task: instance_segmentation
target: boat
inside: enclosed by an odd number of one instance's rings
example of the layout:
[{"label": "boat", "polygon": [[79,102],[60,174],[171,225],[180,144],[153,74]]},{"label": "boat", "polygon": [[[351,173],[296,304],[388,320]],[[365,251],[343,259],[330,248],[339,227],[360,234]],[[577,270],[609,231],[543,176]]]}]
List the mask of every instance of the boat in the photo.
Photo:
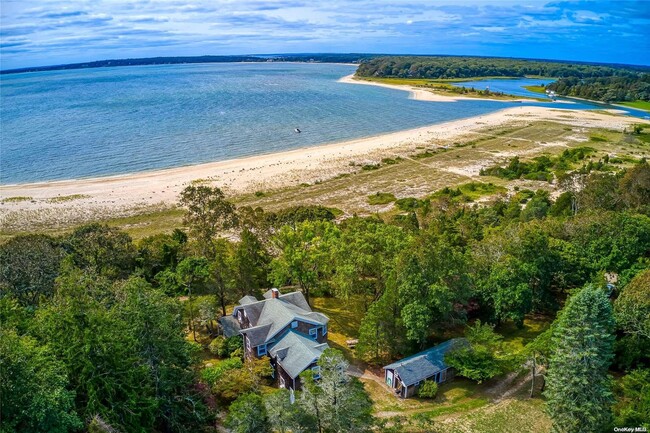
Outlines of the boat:
[{"label": "boat", "polygon": [[294,131],[297,133],[301,133],[301,130],[299,128],[295,128]]}]

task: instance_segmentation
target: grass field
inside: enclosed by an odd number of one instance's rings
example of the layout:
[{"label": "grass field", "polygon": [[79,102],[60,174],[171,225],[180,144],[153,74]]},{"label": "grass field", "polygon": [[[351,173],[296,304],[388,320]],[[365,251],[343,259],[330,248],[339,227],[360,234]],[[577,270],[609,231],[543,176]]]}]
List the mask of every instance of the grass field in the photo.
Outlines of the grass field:
[{"label": "grass field", "polygon": [[650,101],[646,101],[638,100],[637,101],[627,102],[618,102],[617,104],[632,108],[648,111],[650,111]]}]

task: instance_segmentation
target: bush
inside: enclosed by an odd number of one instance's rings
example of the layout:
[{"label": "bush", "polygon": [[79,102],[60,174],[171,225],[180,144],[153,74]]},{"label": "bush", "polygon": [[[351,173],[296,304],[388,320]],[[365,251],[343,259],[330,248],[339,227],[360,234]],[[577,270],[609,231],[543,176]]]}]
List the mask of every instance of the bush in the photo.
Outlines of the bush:
[{"label": "bush", "polygon": [[391,193],[387,193],[377,192],[377,193],[368,197],[368,203],[371,205],[383,205],[388,204],[396,200],[396,197]]},{"label": "bush", "polygon": [[422,398],[430,398],[432,399],[436,397],[438,389],[438,386],[436,382],[431,380],[425,380],[420,386],[418,392],[418,396]]},{"label": "bush", "polygon": [[208,384],[212,385],[218,381],[222,377],[224,373],[230,370],[239,369],[243,367],[243,362],[238,358],[230,358],[220,362],[213,366],[205,368],[201,371],[201,378]]},{"label": "bush", "polygon": [[235,356],[239,356],[240,352],[242,348],[242,342],[241,337],[237,336],[226,338],[222,336],[218,336],[209,344],[208,348],[210,352],[222,358],[227,358]]}]

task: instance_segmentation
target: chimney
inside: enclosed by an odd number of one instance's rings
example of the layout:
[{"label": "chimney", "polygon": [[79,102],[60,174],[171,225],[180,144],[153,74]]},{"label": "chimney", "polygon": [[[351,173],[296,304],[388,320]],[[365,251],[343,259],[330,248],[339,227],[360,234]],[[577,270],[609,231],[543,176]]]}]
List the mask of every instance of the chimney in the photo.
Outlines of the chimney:
[{"label": "chimney", "polygon": [[274,299],[278,299],[279,297],[280,292],[279,291],[277,288],[272,288],[271,290],[272,298]]}]

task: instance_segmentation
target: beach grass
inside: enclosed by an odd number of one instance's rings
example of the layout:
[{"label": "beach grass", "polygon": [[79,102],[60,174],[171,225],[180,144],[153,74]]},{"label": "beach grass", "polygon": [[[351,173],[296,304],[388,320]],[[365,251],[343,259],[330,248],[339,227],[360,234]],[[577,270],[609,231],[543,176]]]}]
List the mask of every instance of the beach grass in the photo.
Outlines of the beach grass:
[{"label": "beach grass", "polygon": [[522,87],[529,91],[534,93],[545,94],[546,90],[547,89],[543,86],[532,85],[530,86],[524,86]]},{"label": "beach grass", "polygon": [[0,200],[0,203],[18,203],[26,201],[30,201],[34,199],[33,198],[29,196],[15,196],[11,197],[7,197]]}]

